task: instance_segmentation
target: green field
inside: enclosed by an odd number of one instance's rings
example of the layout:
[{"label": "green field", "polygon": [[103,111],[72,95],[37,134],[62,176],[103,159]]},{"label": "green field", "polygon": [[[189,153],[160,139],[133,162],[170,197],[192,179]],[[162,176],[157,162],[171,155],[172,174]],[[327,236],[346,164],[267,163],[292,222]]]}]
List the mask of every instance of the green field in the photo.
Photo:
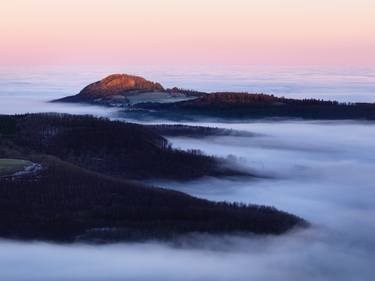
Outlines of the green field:
[{"label": "green field", "polygon": [[12,174],[22,170],[26,167],[31,165],[32,164],[30,161],[15,159],[0,159],[0,176]]}]

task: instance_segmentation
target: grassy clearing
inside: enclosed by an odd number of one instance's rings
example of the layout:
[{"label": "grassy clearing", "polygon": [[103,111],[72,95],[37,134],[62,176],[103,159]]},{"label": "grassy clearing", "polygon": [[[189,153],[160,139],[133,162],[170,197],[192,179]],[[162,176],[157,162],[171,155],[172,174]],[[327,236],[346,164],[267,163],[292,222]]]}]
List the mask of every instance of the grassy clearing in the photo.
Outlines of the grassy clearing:
[{"label": "grassy clearing", "polygon": [[17,159],[0,159],[0,176],[12,174],[22,170],[26,167],[32,164],[30,161]]}]

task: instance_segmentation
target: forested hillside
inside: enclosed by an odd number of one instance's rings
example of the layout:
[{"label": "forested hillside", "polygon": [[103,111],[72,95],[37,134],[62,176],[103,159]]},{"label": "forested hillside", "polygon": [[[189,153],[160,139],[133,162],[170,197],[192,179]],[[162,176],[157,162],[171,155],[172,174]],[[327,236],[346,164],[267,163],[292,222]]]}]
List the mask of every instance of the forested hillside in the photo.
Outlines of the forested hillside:
[{"label": "forested hillside", "polygon": [[25,173],[4,173],[0,178],[0,238],[43,240],[66,242],[84,241],[89,242],[104,242],[129,241],[151,239],[173,239],[182,235],[196,232],[213,234],[236,233],[281,234],[297,226],[308,226],[305,221],[293,215],[268,207],[233,203],[213,202],[196,198],[183,193],[144,185],[124,179],[159,177],[182,179],[206,175],[242,174],[230,169],[220,168],[219,159],[195,153],[176,150],[169,147],[167,141],[156,133],[142,126],[84,116],[76,116],[56,114],[33,114],[35,115],[0,116],[0,158],[8,158],[3,163],[27,162],[38,167]]},{"label": "forested hillside", "polygon": [[[151,117],[190,119],[194,117],[205,117],[237,119],[268,118],[278,117],[283,118],[325,119],[329,119],[333,120],[340,119],[360,119],[375,120],[375,104],[367,103],[340,103],[336,101],[328,101],[313,99],[294,99],[262,94],[236,93],[212,93],[193,100],[183,101],[171,103],[141,103],[133,106],[134,109],[139,109],[143,115]],[[136,116],[136,112],[129,112],[129,114]]]},{"label": "forested hillside", "polygon": [[[8,116],[0,116],[0,132],[3,136],[2,141],[7,141],[9,146],[17,146],[27,154],[35,153],[53,155],[61,159],[88,169],[110,175],[130,179],[166,178],[183,180],[206,176],[216,176],[243,175],[244,173],[228,167],[223,160],[201,154],[199,151],[184,151],[171,148],[166,139],[144,126],[116,121],[110,121],[106,119],[100,119],[88,116],[76,116],[61,114],[30,114],[32,115]],[[4,152],[2,154],[0,148],[0,157],[12,157]]]}]

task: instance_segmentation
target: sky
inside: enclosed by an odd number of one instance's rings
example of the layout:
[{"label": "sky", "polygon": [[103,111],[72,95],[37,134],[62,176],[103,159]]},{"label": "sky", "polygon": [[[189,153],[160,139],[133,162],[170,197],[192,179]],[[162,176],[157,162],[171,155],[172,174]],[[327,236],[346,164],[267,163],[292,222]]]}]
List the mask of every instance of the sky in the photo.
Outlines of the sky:
[{"label": "sky", "polygon": [[179,65],[202,64],[331,65],[347,65],[364,66],[375,65],[375,0],[178,0],[0,0],[0,65],[18,65],[137,64],[158,64]]}]

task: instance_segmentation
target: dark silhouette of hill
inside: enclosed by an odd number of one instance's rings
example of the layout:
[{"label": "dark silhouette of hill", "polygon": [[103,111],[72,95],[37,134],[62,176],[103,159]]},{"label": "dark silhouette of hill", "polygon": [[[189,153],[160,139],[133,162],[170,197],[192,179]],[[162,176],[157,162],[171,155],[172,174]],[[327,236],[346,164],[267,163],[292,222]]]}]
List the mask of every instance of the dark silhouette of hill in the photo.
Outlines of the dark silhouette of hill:
[{"label": "dark silhouette of hill", "polygon": [[7,174],[0,177],[0,238],[31,240],[46,240],[60,242],[111,242],[153,239],[173,239],[182,235],[193,233],[227,234],[234,233],[281,234],[298,226],[303,227],[309,225],[302,219],[271,207],[220,202],[212,202],[196,198],[183,193],[144,185],[124,178],[144,179],[152,177],[162,177],[182,179],[211,174],[225,175],[238,172],[219,167],[218,159],[194,153],[171,149],[164,138],[149,129],[139,125],[117,122],[86,116],[75,116],[60,114],[30,114],[32,115],[0,116],[0,158],[28,160],[39,168],[24,174]]},{"label": "dark silhouette of hill", "polygon": [[147,110],[151,110],[148,115],[167,118],[172,115],[175,118],[190,118],[193,116],[200,117],[233,118],[237,119],[248,118],[268,118],[272,117],[291,118],[320,119],[366,119],[371,120],[375,119],[375,104],[367,103],[340,103],[336,101],[328,101],[313,99],[305,99],[299,100],[263,94],[233,93],[214,93],[199,97],[193,100],[183,101],[171,103],[142,103],[134,105],[133,108],[141,109],[143,116]]},{"label": "dark silhouette of hill", "polygon": [[20,147],[29,153],[46,154],[56,156],[63,160],[87,169],[113,176],[129,179],[141,179],[160,178],[184,180],[206,176],[231,176],[248,174],[229,167],[229,163],[225,163],[225,160],[205,155],[196,150],[188,151],[173,149],[166,139],[162,137],[152,130],[140,125],[87,116],[77,116],[62,114],[30,114],[15,116],[0,116],[0,130],[12,144]]},{"label": "dark silhouette of hill", "polygon": [[198,232],[216,234],[245,233],[268,234],[281,234],[297,226],[308,226],[305,221],[293,215],[279,211],[271,207],[220,202],[213,202],[195,198],[186,194],[170,190],[150,187],[94,173],[51,157],[38,155],[31,158],[32,161],[40,163],[44,169],[38,175],[16,178],[0,178],[0,237],[4,238],[30,240],[45,240],[65,242],[83,241],[88,242],[111,242],[153,239],[172,239],[181,235]]}]

